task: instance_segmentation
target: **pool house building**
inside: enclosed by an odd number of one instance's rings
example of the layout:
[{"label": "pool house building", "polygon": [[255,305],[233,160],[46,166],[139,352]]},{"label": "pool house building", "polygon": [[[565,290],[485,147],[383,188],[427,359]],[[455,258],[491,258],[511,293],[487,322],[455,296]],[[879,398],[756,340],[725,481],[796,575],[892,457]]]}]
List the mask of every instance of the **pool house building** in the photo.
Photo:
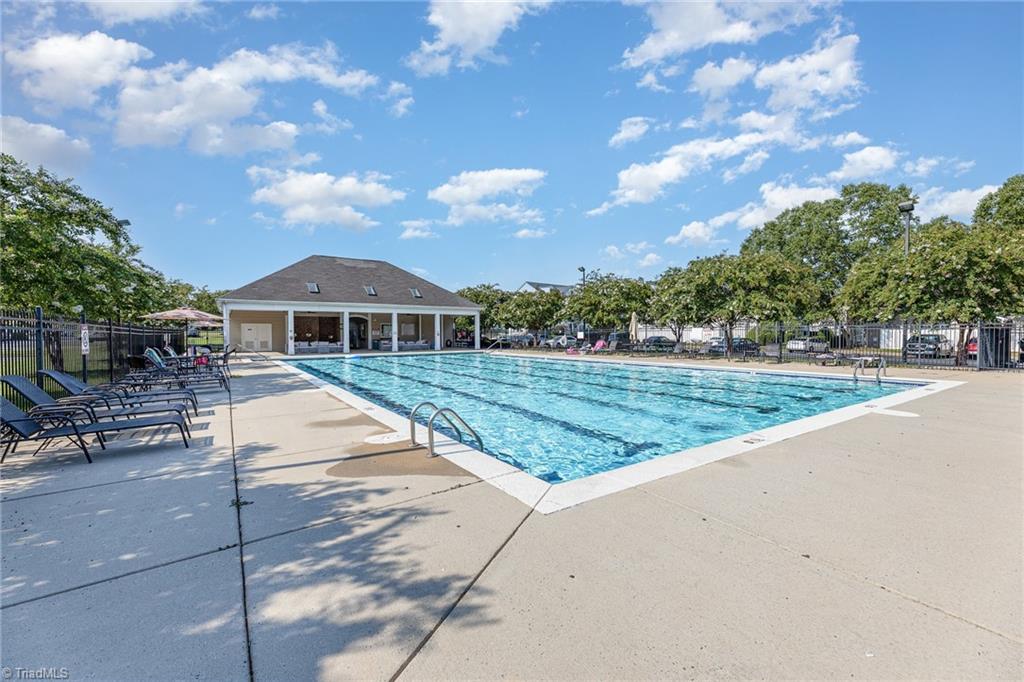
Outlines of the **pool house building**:
[{"label": "pool house building", "polygon": [[[224,342],[249,351],[274,351],[287,354],[383,351],[435,350],[480,347],[480,306],[405,270],[384,261],[313,255],[228,293],[218,299],[224,320]],[[472,318],[474,333],[471,339],[458,339],[455,322],[458,317]]]}]

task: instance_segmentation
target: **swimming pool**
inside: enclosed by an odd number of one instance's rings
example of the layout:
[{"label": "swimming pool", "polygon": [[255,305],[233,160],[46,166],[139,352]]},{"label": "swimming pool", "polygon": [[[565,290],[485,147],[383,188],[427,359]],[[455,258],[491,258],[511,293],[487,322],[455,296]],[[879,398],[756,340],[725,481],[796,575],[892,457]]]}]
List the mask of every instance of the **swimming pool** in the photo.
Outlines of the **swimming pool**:
[{"label": "swimming pool", "polygon": [[[550,484],[559,484],[575,480],[898,393],[923,384],[871,380],[855,382],[847,378],[604,362],[573,361],[477,353],[358,356],[294,361],[292,366],[405,417],[417,403],[428,400],[454,409],[482,436],[485,453]],[[427,410],[418,415],[425,423]]]}]

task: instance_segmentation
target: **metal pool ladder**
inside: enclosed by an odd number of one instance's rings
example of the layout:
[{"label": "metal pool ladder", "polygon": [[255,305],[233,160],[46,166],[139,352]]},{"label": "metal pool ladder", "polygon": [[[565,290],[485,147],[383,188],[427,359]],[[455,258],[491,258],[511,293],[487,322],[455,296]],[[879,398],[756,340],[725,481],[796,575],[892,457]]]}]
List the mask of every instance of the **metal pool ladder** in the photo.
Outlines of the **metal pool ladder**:
[{"label": "metal pool ladder", "polygon": [[415,416],[421,408],[428,407],[434,410],[427,422],[428,434],[428,457],[436,456],[434,449],[434,422],[440,416],[456,433],[460,443],[464,442],[463,433],[464,429],[475,438],[480,450],[484,448],[482,439],[479,435],[459,414],[449,407],[440,408],[431,401],[425,401],[416,405],[409,414],[410,441],[413,445],[417,445],[415,430],[416,425]]}]

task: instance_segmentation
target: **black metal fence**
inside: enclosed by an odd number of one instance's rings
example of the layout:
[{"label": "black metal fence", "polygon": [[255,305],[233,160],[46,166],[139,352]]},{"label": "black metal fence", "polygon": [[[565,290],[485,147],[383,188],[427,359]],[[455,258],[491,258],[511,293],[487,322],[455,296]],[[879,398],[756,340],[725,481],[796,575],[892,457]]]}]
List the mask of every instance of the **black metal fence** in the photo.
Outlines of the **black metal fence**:
[{"label": "black metal fence", "polygon": [[884,360],[887,366],[978,370],[1024,370],[1024,320],[1008,321],[983,321],[972,324],[932,324],[913,322],[879,324],[764,323],[744,322],[733,327],[730,344],[722,328],[702,327],[684,327],[678,330],[641,324],[632,337],[627,329],[591,329],[575,334],[565,334],[559,329],[504,334],[495,347],[563,350],[568,347],[601,346],[609,352],[643,356],[706,357],[723,356],[733,360],[754,360],[831,365],[852,364],[862,359],[866,365],[875,365]]},{"label": "black metal fence", "polygon": [[[128,372],[130,357],[142,355],[148,346],[162,348],[169,345],[179,353],[185,352],[185,329],[180,327],[157,327],[115,323],[111,321],[94,321],[44,316],[42,309],[30,310],[0,310],[0,375],[16,375],[29,378],[54,394],[59,394],[59,387],[48,381],[44,383],[37,372],[42,369],[53,369],[67,372],[92,383],[112,381]],[[1,388],[2,394],[9,399],[13,397],[6,388]]]}]

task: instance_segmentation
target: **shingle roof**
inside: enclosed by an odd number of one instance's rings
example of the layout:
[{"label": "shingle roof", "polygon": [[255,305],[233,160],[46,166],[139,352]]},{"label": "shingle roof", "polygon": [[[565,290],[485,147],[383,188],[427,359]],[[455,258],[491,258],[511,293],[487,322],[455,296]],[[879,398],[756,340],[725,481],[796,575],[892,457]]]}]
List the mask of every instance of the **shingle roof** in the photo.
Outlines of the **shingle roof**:
[{"label": "shingle roof", "polygon": [[[480,308],[477,304],[384,261],[313,255],[224,295],[221,299],[238,300],[300,302],[390,304],[445,307]],[[307,286],[310,281],[319,284],[320,293],[309,293]],[[372,297],[364,290],[364,286],[373,286],[378,295]],[[411,292],[413,288],[418,289],[423,298],[415,298]]]}]

